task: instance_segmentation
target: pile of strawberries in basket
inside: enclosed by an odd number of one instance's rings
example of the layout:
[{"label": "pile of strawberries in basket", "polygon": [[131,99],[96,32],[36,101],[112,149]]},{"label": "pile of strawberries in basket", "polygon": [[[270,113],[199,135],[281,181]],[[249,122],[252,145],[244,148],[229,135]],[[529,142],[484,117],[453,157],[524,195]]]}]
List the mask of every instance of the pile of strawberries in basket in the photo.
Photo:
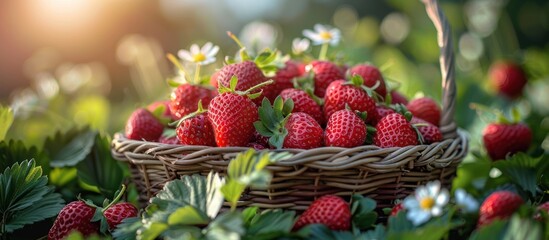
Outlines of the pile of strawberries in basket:
[{"label": "pile of strawberries in basket", "polygon": [[[308,56],[299,46],[307,48],[309,43],[306,39],[295,42],[292,55],[283,56],[279,51],[266,50],[252,56],[234,35],[229,34],[241,48],[238,60],[228,59],[223,67],[205,77],[200,74],[200,66],[213,62],[219,48],[208,42],[201,48],[197,45],[191,46],[190,51],[182,50],[178,53],[179,59],[172,55],[167,56],[179,69],[178,82],[171,80],[170,85],[175,87],[169,101],[157,102],[133,112],[126,125],[126,135],[128,139],[151,141],[173,144],[226,147],[231,146],[253,147],[257,149],[280,148],[310,149],[326,146],[351,148],[363,145],[375,145],[383,148],[435,143],[442,140],[442,135],[438,127],[441,116],[441,109],[438,103],[429,97],[421,97],[409,101],[394,89],[390,89],[379,68],[371,64],[363,63],[353,65],[341,64],[326,59],[327,46],[337,43],[340,35],[339,30],[317,25],[314,31],[305,30],[304,35],[313,40],[313,44],[322,45],[321,56],[317,59]],[[197,66],[192,79],[179,61],[189,61]]]}]

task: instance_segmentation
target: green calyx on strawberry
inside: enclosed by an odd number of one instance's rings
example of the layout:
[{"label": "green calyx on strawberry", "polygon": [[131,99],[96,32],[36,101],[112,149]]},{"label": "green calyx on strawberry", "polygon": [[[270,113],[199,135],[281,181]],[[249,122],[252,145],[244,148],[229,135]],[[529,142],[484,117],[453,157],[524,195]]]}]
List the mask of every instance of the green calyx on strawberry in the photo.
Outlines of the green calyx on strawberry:
[{"label": "green calyx on strawberry", "polygon": [[364,90],[368,95],[376,100],[376,102],[381,102],[383,99],[383,95],[380,95],[376,90],[381,86],[380,81],[376,81],[371,87],[365,85],[365,82],[362,76],[358,74],[353,74],[350,78],[350,80],[346,83],[343,85],[352,85],[358,88],[360,88]]},{"label": "green calyx on strawberry", "polygon": [[[246,48],[236,36],[232,32],[228,31],[227,33],[230,38],[240,47],[239,53],[241,62],[251,61],[262,71],[265,76],[269,76],[274,74],[278,69],[284,67],[284,63],[289,57],[282,57],[279,52],[279,51],[267,49],[264,50],[254,57],[249,54]],[[229,64],[233,64],[237,62],[236,61],[227,57],[225,61]]]},{"label": "green calyx on strawberry", "polygon": [[249,98],[250,99],[255,99],[261,96],[262,92],[262,89],[258,92],[253,92],[256,90],[268,85],[272,84],[274,81],[272,80],[268,80],[264,82],[262,82],[246,90],[238,90],[237,87],[239,80],[237,76],[232,76],[230,80],[229,85],[228,87],[224,85],[219,85],[219,92],[220,94],[227,93],[233,93],[241,96],[245,96]]},{"label": "green calyx on strawberry", "polygon": [[92,234],[102,233],[104,234],[115,229],[117,225],[121,223],[124,219],[131,217],[135,217],[138,215],[138,211],[132,204],[124,202],[118,203],[126,188],[123,184],[122,189],[115,194],[115,197],[112,202],[104,201],[104,207],[98,207],[88,200],[83,200],[79,198],[79,200],[69,203],[61,210],[48,234],[48,239],[63,239],[73,231],[80,231],[84,236],[88,236]]}]

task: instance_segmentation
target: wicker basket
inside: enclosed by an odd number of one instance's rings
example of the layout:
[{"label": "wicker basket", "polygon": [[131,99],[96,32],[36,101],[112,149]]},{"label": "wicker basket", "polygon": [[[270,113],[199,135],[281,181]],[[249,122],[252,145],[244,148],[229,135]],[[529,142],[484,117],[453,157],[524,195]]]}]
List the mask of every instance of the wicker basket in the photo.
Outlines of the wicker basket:
[{"label": "wicker basket", "polygon": [[[453,119],[456,89],[454,77],[454,59],[449,25],[436,0],[423,0],[428,14],[438,31],[438,43],[441,49],[440,61],[442,76],[442,109],[441,128],[444,137],[444,141],[427,145],[410,146],[401,148],[381,148],[371,145],[352,148],[325,147],[308,150],[290,149],[283,150],[295,154],[291,158],[267,167],[274,174],[268,190],[250,189],[240,198],[239,206],[257,206],[261,208],[280,208],[296,210],[304,210],[317,197],[328,194],[347,196],[354,194],[363,194],[376,200],[379,207],[390,206],[395,199],[401,199],[413,192],[416,187],[432,180],[439,180],[444,184],[450,184],[457,167],[467,152],[467,138],[465,132],[457,129]],[[196,173],[206,175],[212,170],[225,174],[230,159],[249,148],[241,147],[229,147],[223,148],[199,146],[168,145],[159,143],[129,140],[121,134],[116,134],[112,144],[112,154],[117,160],[126,162],[130,165],[132,179],[140,193],[140,202],[145,203],[168,181]]]}]

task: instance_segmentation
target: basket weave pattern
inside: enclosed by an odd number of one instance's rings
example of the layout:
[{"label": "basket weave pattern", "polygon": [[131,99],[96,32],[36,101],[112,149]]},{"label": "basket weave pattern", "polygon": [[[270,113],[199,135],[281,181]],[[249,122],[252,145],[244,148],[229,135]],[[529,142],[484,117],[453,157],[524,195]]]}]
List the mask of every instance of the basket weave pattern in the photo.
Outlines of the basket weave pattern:
[{"label": "basket weave pattern", "polygon": [[[456,168],[467,152],[467,138],[465,132],[458,130],[453,120],[456,90],[454,75],[454,59],[449,25],[436,0],[424,0],[427,12],[438,32],[438,43],[441,50],[440,58],[442,78],[442,107],[441,130],[444,137],[443,141],[427,145],[410,146],[399,148],[381,148],[371,145],[352,148],[325,147],[308,150],[294,149],[282,149],[294,155],[290,158],[266,167],[274,174],[269,189],[249,189],[241,198],[238,206],[257,206],[263,208],[281,208],[297,210],[305,210],[315,198],[328,194],[347,196],[354,194],[363,194],[376,200],[379,207],[390,206],[395,199],[402,199],[414,191],[416,187],[432,180],[439,180],[446,185],[450,183],[456,172]],[[146,202],[168,181],[196,173],[206,175],[212,170],[224,174],[231,159],[239,153],[248,149],[244,147],[228,147],[224,148],[200,146],[167,145],[159,143],[129,140],[120,133],[115,135],[112,146],[112,154],[117,160],[126,162],[130,165],[132,179],[139,189],[141,202]]]}]

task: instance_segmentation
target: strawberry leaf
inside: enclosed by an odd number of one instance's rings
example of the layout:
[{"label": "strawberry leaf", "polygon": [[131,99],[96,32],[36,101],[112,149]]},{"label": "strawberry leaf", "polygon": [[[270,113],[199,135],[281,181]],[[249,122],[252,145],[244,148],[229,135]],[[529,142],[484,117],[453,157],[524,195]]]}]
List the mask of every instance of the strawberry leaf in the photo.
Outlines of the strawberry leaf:
[{"label": "strawberry leaf", "polygon": [[8,167],[20,161],[31,159],[35,159],[36,163],[42,167],[43,174],[46,175],[50,172],[49,158],[44,152],[39,150],[35,146],[30,147],[26,147],[22,141],[18,140],[10,140],[8,141],[0,141],[0,171],[2,171]]},{"label": "strawberry leaf", "polygon": [[46,139],[43,149],[51,158],[50,166],[54,167],[61,167],[74,166],[86,158],[86,157],[90,152],[93,146],[95,137],[98,132],[92,131],[88,127],[80,129],[74,128],[66,132],[58,132],[52,137]]},{"label": "strawberry leaf", "polygon": [[122,221],[116,228],[112,234],[113,238],[119,240],[133,240],[137,238],[137,232],[142,226],[143,228],[143,224],[140,217],[130,217],[132,218],[127,218],[123,220]]},{"label": "strawberry leaf", "polygon": [[5,107],[0,105],[0,141],[4,140],[7,133],[13,122],[14,118],[14,116],[13,112],[10,107]]},{"label": "strawberry leaf", "polygon": [[376,202],[370,198],[366,198],[361,195],[356,195],[356,194],[352,196],[353,202],[351,206],[352,218],[352,223],[354,232],[357,233],[361,231],[359,230],[364,230],[373,227],[376,221],[378,216],[376,212],[374,211],[376,207]]},{"label": "strawberry leaf", "polygon": [[244,224],[241,214],[238,212],[226,212],[218,217],[212,222],[209,225],[205,230],[205,239],[240,239],[243,234],[245,233]]},{"label": "strawberry leaf", "polygon": [[206,224],[209,222],[209,218],[202,212],[198,210],[194,207],[189,205],[176,209],[168,218],[168,224],[173,225],[191,225]]},{"label": "strawberry leaf", "polygon": [[278,209],[276,210],[267,210],[255,215],[247,225],[247,234],[250,238],[255,239],[261,239],[263,234],[268,234],[290,232],[294,224],[295,218],[295,212],[291,211],[283,211]]},{"label": "strawberry leaf", "polygon": [[537,184],[541,179],[541,175],[547,170],[547,166],[545,159],[541,157],[535,158],[531,157],[524,153],[517,153],[512,156],[508,159],[494,162],[493,166],[501,171],[503,175],[511,180],[515,184],[519,186],[524,190],[528,192],[535,197],[539,192],[540,194]]},{"label": "strawberry leaf", "polygon": [[12,232],[23,227],[24,225],[31,224],[56,215],[63,208],[63,201],[60,195],[54,192],[54,188],[47,186],[48,180],[46,176],[42,176],[42,170],[40,166],[36,166],[34,159],[29,161],[25,160],[20,163],[16,163],[6,169],[0,175],[0,216],[2,220],[0,223],[0,234],[2,237],[6,233]]}]

